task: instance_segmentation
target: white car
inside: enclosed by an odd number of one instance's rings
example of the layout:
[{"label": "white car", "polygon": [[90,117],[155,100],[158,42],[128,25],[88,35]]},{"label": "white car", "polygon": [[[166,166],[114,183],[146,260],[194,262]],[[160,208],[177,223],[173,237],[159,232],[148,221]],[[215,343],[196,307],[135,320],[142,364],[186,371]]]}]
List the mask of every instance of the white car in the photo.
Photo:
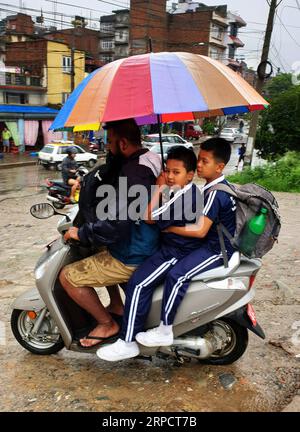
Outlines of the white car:
[{"label": "white car", "polygon": [[[178,145],[182,145],[182,144],[187,146],[187,148],[193,148],[193,145],[191,144],[180,136],[176,134],[162,134],[162,142],[165,144]],[[159,136],[159,134],[151,134],[144,136],[144,137],[142,141],[143,146],[150,149],[154,146],[160,143]]]},{"label": "white car", "polygon": [[[186,148],[193,150],[193,145],[187,142],[188,143],[178,143],[174,144],[168,143],[163,143],[163,156],[164,160],[166,160],[169,150],[175,147],[182,145]],[[161,155],[161,149],[160,144],[156,144],[152,146],[150,150],[151,151],[158,154],[160,157]]]},{"label": "white car", "polygon": [[97,155],[87,152],[79,146],[71,142],[69,143],[60,143],[54,142],[48,144],[44,146],[38,154],[38,160],[40,164],[47,169],[52,168],[56,168],[57,170],[61,170],[61,165],[63,160],[67,155],[67,147],[74,147],[77,151],[75,158],[75,161],[80,165],[86,165],[91,168],[96,164],[97,160]]},{"label": "white car", "polygon": [[223,138],[231,142],[233,142],[241,136],[240,132],[235,128],[223,128],[220,133],[218,137]]}]

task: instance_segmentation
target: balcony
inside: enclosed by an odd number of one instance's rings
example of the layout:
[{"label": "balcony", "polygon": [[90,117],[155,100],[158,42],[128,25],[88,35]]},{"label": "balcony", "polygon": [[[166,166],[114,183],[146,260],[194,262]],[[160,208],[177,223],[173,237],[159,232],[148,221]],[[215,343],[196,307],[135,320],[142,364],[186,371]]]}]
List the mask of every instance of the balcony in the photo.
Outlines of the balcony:
[{"label": "balcony", "polygon": [[126,27],[128,28],[130,23],[129,14],[126,16],[127,15],[120,17],[122,16],[117,17],[116,22],[115,24],[116,28],[122,28]]},{"label": "balcony", "polygon": [[0,86],[4,86],[25,87],[42,87],[42,85],[41,81],[42,81],[41,77],[23,75],[19,74],[7,73],[3,73],[1,74],[0,75]]},{"label": "balcony", "polygon": [[116,32],[115,37],[115,45],[128,44],[129,42],[129,33],[127,32]]}]

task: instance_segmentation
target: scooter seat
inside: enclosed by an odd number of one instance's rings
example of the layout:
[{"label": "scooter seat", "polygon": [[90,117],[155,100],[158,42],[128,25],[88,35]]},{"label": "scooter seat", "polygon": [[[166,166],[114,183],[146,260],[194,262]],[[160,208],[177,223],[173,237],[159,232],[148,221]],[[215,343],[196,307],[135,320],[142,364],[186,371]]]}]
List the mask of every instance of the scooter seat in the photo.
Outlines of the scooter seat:
[{"label": "scooter seat", "polygon": [[223,264],[223,266],[217,267],[213,269],[199,274],[192,278],[193,281],[203,280],[214,279],[223,279],[229,276],[237,269],[240,264],[240,252],[236,251],[237,252],[234,252],[228,263],[228,267],[226,269]]}]

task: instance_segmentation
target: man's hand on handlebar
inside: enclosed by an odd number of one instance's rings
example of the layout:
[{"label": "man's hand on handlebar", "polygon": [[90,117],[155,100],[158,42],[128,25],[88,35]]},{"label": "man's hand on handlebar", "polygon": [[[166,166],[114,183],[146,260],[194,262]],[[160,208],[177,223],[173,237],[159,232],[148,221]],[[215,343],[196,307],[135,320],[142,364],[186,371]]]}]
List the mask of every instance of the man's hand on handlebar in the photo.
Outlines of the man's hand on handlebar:
[{"label": "man's hand on handlebar", "polygon": [[78,236],[78,228],[76,227],[71,227],[64,235],[64,239],[65,241],[72,240],[80,241],[80,240]]}]

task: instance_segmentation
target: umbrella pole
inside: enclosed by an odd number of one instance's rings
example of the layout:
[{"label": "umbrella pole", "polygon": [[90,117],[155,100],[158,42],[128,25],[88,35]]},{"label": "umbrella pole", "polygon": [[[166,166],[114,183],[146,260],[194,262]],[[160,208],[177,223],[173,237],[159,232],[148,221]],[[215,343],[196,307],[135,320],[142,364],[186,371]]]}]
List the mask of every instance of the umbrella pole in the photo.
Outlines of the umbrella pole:
[{"label": "umbrella pole", "polygon": [[160,145],[161,157],[162,167],[162,171],[165,171],[164,160],[164,156],[162,140],[161,127],[160,115],[158,113],[157,118],[157,122],[159,129],[159,137]]}]

